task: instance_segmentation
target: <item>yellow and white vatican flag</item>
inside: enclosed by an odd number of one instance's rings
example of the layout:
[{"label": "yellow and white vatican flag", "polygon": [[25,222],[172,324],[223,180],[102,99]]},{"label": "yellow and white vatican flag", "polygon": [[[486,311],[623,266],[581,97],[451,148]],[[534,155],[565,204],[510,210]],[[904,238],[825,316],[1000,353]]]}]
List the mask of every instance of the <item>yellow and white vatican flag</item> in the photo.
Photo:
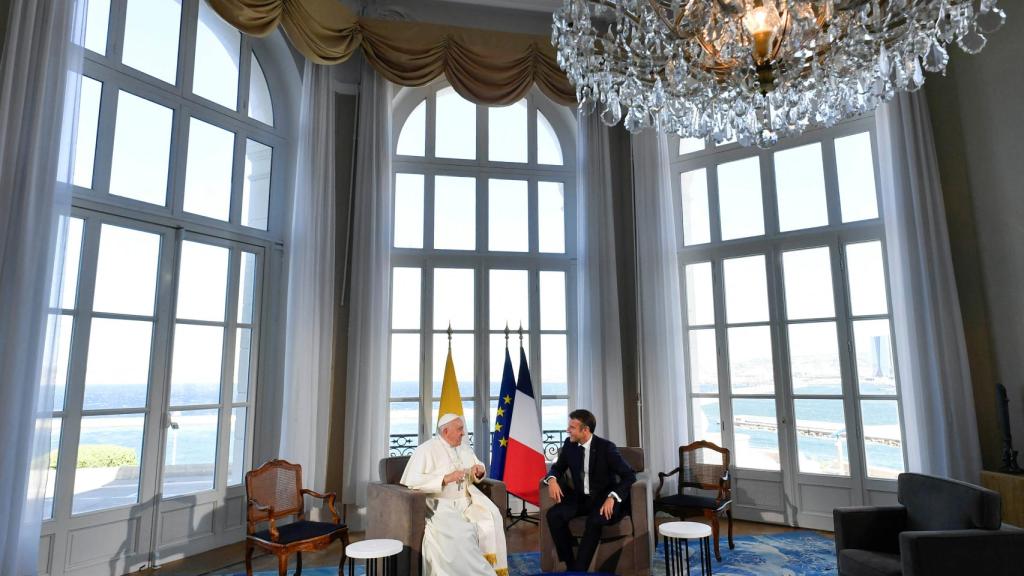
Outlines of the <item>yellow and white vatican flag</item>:
[{"label": "yellow and white vatican flag", "polygon": [[440,418],[446,414],[454,414],[462,417],[468,433],[470,424],[466,422],[453,361],[451,348],[449,347],[443,380],[438,415],[438,420],[437,424],[440,424]]}]

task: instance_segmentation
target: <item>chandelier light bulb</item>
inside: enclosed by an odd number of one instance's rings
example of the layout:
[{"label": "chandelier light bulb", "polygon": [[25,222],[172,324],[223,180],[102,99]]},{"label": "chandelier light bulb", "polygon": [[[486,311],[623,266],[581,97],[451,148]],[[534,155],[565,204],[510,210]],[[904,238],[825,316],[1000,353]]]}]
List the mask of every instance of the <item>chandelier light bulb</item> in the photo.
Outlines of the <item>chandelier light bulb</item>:
[{"label": "chandelier light bulb", "polygon": [[559,64],[575,88],[581,110],[596,110],[609,126],[621,122],[633,133],[651,127],[686,138],[710,138],[719,143],[733,139],[744,145],[772,146],[781,137],[793,136],[813,127],[827,126],[874,109],[901,91],[915,91],[925,83],[924,71],[944,73],[951,43],[970,55],[983,50],[987,35],[1002,26],[1006,16],[994,0],[566,0],[553,16],[552,37]]},{"label": "chandelier light bulb", "polygon": [[742,21],[744,26],[753,39],[753,56],[756,64],[760,65],[765,63],[770,59],[780,22],[778,13],[774,6],[769,4],[753,8],[744,15]]}]

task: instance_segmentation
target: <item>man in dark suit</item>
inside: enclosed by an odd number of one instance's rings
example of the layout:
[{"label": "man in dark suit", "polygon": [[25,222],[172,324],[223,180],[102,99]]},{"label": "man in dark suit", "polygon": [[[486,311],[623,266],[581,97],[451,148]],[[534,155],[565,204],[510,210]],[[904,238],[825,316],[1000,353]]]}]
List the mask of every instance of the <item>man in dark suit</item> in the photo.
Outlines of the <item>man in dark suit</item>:
[{"label": "man in dark suit", "polygon": [[[547,519],[559,558],[572,571],[587,571],[598,544],[602,527],[619,521],[630,509],[629,495],[631,486],[636,480],[635,472],[623,458],[614,443],[594,435],[596,420],[592,413],[581,409],[569,413],[568,436],[545,481],[550,495],[556,505],[548,510]],[[578,516],[586,516],[586,527],[575,556],[573,552],[574,539],[569,529],[569,521]],[[571,473],[574,489],[570,491],[560,486],[558,480],[567,470]]]}]

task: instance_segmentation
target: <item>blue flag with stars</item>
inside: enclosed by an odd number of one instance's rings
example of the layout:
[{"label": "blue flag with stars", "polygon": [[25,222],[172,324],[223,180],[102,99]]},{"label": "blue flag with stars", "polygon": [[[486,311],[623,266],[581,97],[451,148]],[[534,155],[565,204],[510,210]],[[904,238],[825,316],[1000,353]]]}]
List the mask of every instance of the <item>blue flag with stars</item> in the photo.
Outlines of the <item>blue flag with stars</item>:
[{"label": "blue flag with stars", "polygon": [[516,390],[516,384],[509,352],[506,346],[505,360],[498,401],[494,418],[494,428],[492,438],[491,461],[489,476],[494,479],[503,480],[511,421]]}]

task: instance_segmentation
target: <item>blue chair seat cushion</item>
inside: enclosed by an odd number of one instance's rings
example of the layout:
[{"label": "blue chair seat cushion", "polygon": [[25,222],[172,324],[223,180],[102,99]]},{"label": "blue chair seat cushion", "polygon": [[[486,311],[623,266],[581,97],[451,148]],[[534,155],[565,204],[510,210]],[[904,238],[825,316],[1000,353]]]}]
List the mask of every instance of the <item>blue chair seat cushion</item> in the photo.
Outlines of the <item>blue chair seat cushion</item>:
[{"label": "blue chair seat cushion", "polygon": [[655,501],[655,507],[687,508],[700,509],[720,510],[728,504],[731,500],[723,500],[719,501],[712,497],[687,494],[676,494],[661,498]]},{"label": "blue chair seat cushion", "polygon": [[900,556],[896,554],[859,549],[845,549],[840,551],[837,559],[838,563],[839,573],[845,576],[898,576],[902,575],[902,569]]},{"label": "blue chair seat cushion", "polygon": [[298,521],[278,527],[279,537],[275,543],[272,539],[269,529],[253,533],[250,537],[274,544],[284,545],[319,537],[345,529],[345,524],[339,524],[309,521]]}]

